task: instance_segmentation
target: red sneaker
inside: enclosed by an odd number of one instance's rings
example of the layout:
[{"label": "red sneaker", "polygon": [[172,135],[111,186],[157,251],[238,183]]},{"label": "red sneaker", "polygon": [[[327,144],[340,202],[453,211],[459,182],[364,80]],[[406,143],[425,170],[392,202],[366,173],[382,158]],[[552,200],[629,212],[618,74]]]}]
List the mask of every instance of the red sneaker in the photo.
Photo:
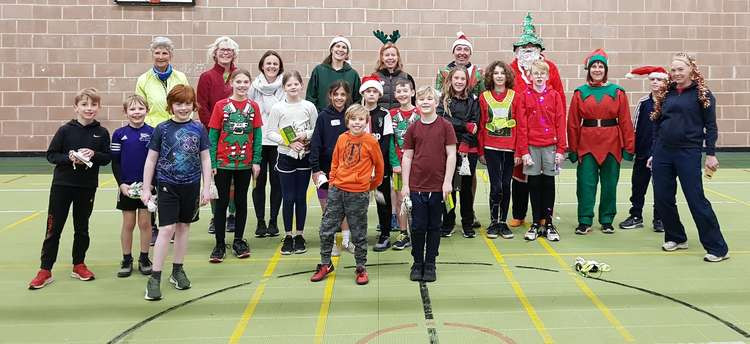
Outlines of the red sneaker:
[{"label": "red sneaker", "polygon": [[78,264],[74,265],[73,270],[71,274],[71,277],[79,279],[83,281],[87,281],[92,280],[95,278],[94,273],[89,270],[86,266],[85,264],[81,263],[82,264]]},{"label": "red sneaker", "polygon": [[368,274],[364,266],[360,266],[356,268],[356,283],[359,285],[364,285],[368,283],[369,281]]},{"label": "red sneaker", "polygon": [[326,276],[330,273],[334,271],[334,269],[333,265],[329,264],[318,264],[316,270],[315,274],[309,279],[313,282],[318,282],[326,278]]},{"label": "red sneaker", "polygon": [[29,289],[33,290],[40,289],[53,282],[53,279],[50,270],[40,269],[37,274],[35,278],[29,283]]}]

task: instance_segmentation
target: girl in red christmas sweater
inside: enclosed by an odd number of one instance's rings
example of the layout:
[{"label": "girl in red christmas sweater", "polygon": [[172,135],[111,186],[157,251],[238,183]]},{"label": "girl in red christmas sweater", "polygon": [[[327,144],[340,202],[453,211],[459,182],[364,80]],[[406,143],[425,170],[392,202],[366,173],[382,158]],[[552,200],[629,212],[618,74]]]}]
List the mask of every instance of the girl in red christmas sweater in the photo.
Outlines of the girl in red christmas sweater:
[{"label": "girl in red christmas sweater", "polygon": [[[523,93],[517,135],[516,157],[520,157],[524,165],[524,172],[527,176],[532,207],[533,223],[525,235],[525,240],[534,240],[540,235],[545,235],[549,241],[559,241],[559,234],[552,222],[551,216],[555,197],[555,182],[554,177],[563,161],[566,148],[566,125],[564,105],[561,95],[552,88],[547,87],[547,81],[549,77],[549,67],[546,62],[540,60],[533,62],[531,69],[533,81],[533,87],[528,89]],[[545,220],[544,230],[540,227],[541,220]]]}]

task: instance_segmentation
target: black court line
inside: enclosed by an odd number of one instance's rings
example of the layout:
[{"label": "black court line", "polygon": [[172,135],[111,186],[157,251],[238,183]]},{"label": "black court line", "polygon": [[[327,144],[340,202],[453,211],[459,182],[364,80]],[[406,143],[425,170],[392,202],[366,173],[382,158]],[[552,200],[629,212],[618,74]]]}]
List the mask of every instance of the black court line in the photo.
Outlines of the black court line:
[{"label": "black court line", "polygon": [[[492,263],[478,262],[439,262],[436,264],[451,265],[471,265],[488,266],[492,266]],[[410,263],[406,262],[390,262],[392,263],[387,263],[365,264],[366,267],[390,266],[401,265],[406,265]],[[294,276],[304,274],[313,273],[317,270],[307,270],[303,271],[295,272],[279,275],[278,274],[277,278],[282,278]],[[344,269],[349,269],[356,268],[356,265],[343,266]]]},{"label": "black court line", "polygon": [[114,344],[119,342],[132,333],[140,328],[164,315],[183,307],[192,303],[206,298],[223,292],[248,285],[253,281],[249,281],[220,289],[180,303],[168,308],[145,319],[127,329],[106,343],[110,344]]},{"label": "black court line", "polygon": [[2,182],[3,184],[7,184],[23,178],[27,176],[25,175],[20,175],[22,176],[15,177]]},{"label": "black court line", "polygon": [[427,285],[424,281],[420,281],[419,283],[421,299],[422,299],[424,314],[426,322],[428,336],[430,344],[438,344],[439,342],[436,327],[435,329],[434,317],[432,309],[431,301],[429,295],[429,291]]},{"label": "black court line", "polygon": [[[718,321],[732,330],[746,338],[750,338],[750,333],[749,333],[738,326],[708,311],[687,302],[668,295],[651,290],[625,283],[592,276],[585,276],[587,278],[628,288],[643,292],[648,294],[666,299],[684,306],[700,313],[702,313]],[[544,271],[559,272],[559,271],[551,269],[525,266],[515,266],[521,268],[532,269]]]}]

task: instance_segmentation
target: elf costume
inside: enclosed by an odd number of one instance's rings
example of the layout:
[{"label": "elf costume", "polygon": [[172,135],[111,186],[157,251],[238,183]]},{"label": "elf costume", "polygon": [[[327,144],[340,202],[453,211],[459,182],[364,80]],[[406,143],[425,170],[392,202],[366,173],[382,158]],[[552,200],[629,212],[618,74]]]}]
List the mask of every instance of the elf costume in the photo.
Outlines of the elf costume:
[{"label": "elf costume", "polygon": [[[607,54],[600,48],[586,56],[585,65],[588,71],[587,83],[577,88],[574,93],[569,110],[568,125],[568,136],[570,151],[569,158],[574,163],[580,160],[577,169],[578,227],[575,234],[585,234],[589,232],[593,221],[596,190],[598,181],[602,183],[598,218],[604,233],[611,233],[615,230],[611,226],[616,213],[616,189],[619,177],[621,159],[632,160],[634,151],[634,133],[627,96],[621,86],[607,82]],[[592,81],[590,68],[596,62],[601,62],[604,66],[604,79],[598,82]]]}]

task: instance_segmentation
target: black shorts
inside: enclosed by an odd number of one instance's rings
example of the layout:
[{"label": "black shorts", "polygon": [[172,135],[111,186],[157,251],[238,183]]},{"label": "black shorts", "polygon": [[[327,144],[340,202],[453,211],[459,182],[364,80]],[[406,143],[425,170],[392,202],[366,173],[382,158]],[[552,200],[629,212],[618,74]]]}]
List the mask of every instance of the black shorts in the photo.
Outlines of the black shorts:
[{"label": "black shorts", "polygon": [[116,209],[126,211],[135,211],[139,209],[147,209],[140,199],[134,199],[121,194],[118,190],[117,195]]},{"label": "black shorts", "polygon": [[311,170],[309,159],[309,154],[305,155],[302,159],[296,159],[282,153],[278,153],[277,163],[275,167],[276,171],[283,173],[291,173],[295,172],[299,170]]},{"label": "black shorts", "polygon": [[199,220],[200,200],[200,183],[186,184],[177,185],[160,182],[158,186],[157,210],[158,216],[158,222],[160,227],[171,225],[177,223],[192,223]]}]

